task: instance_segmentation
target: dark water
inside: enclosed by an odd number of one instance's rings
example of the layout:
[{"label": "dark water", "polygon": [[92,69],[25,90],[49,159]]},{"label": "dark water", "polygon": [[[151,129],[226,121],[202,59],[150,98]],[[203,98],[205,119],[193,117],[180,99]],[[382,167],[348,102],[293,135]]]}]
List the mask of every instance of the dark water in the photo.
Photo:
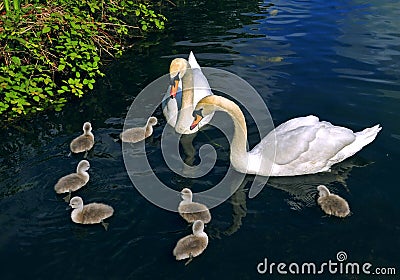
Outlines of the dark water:
[{"label": "dark water", "polygon": [[[94,92],[68,105],[63,112],[48,114],[1,132],[0,173],[0,279],[213,279],[398,279],[400,272],[400,205],[398,201],[400,190],[397,182],[400,136],[400,32],[400,7],[396,1],[277,1],[273,3],[253,1],[178,1],[178,6],[168,12],[169,22],[167,31],[154,37],[151,44],[128,53],[107,68],[107,78],[99,82]],[[160,209],[143,198],[133,186],[125,170],[120,143],[115,141],[122,129],[125,115],[136,95],[153,80],[167,73],[171,59],[177,56],[186,57],[191,49],[195,52],[200,65],[220,68],[234,73],[246,80],[263,96],[276,125],[296,116],[313,114],[338,125],[345,126],[357,131],[380,122],[383,128],[375,141],[353,157],[335,167],[331,173],[289,178],[273,178],[256,198],[250,200],[247,195],[249,185],[245,183],[231,199],[212,210],[213,219],[206,229],[211,241],[206,251],[187,266],[173,258],[172,251],[178,239],[190,233],[190,229],[177,214]],[[70,140],[80,133],[83,121],[92,121],[96,140],[95,147],[88,156],[91,166],[88,186],[77,192],[86,202],[101,201],[111,205],[116,209],[107,232],[100,225],[82,226],[72,223],[62,197],[55,194],[53,187],[58,178],[75,170],[82,155],[68,156]],[[152,138],[146,141],[146,148],[159,178],[177,190],[190,185],[194,190],[213,187],[223,175],[229,162],[229,146],[216,130],[207,130],[194,140],[196,149],[213,137],[219,157],[214,169],[202,179],[186,179],[172,173],[162,162],[159,149],[161,132],[166,123],[159,108],[155,114],[159,120]],[[257,274],[257,264],[265,259],[274,263],[337,262],[336,254],[341,251],[347,253],[347,262],[372,263],[372,269],[396,267],[397,276],[377,276],[342,274],[319,276],[279,275],[275,267],[273,273]],[[326,218],[315,203],[315,186],[324,184],[349,201],[353,215],[345,219]],[[251,147],[257,143],[256,129],[248,121]]]}]

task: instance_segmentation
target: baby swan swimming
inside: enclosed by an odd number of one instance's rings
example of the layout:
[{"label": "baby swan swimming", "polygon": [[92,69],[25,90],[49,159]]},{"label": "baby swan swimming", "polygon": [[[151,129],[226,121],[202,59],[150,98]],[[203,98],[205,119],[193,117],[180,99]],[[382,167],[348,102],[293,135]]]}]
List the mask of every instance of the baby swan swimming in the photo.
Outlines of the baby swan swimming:
[{"label": "baby swan swimming", "polygon": [[123,142],[137,143],[152,135],[153,131],[153,126],[157,124],[157,118],[152,116],[148,119],[146,124],[144,127],[132,128],[126,130],[121,133],[120,137]]},{"label": "baby swan swimming", "polygon": [[111,206],[101,203],[92,203],[84,205],[81,197],[77,196],[71,199],[69,206],[74,209],[71,214],[71,218],[73,222],[81,224],[94,224],[101,223],[104,227],[106,231],[108,228],[108,223],[105,223],[103,220],[113,215],[114,210]]},{"label": "baby swan swimming", "polygon": [[324,212],[329,215],[332,215],[343,218],[349,215],[350,211],[349,206],[346,200],[339,196],[334,194],[331,194],[327,187],[323,185],[320,185],[316,188],[319,192],[319,196],[317,200],[318,203],[321,207]]},{"label": "baby swan swimming", "polygon": [[211,215],[208,208],[203,204],[195,202],[192,202],[192,199],[193,195],[191,190],[187,188],[184,188],[181,192],[181,196],[183,200],[179,203],[178,210],[179,213],[187,222],[192,223],[196,221],[196,220],[200,220],[204,223],[209,223],[211,219]]},{"label": "baby swan swimming", "polygon": [[71,192],[76,191],[82,187],[86,185],[89,180],[89,174],[87,171],[90,167],[89,161],[85,160],[81,160],[78,164],[76,171],[76,173],[74,173],[64,176],[58,180],[58,181],[54,187],[55,191],[59,194],[64,193],[70,193],[63,199],[67,202],[69,202],[71,196]]},{"label": "baby swan swimming", "polygon": [[85,122],[83,126],[83,131],[85,132],[81,135],[72,140],[70,144],[70,148],[73,153],[78,153],[85,152],[84,158],[86,158],[87,154],[88,151],[93,148],[94,142],[94,136],[92,132],[92,127],[90,122]]},{"label": "baby swan swimming", "polygon": [[192,229],[193,233],[180,239],[177,243],[173,251],[173,254],[176,258],[176,260],[180,260],[188,258],[190,259],[184,264],[186,265],[191,262],[192,258],[197,256],[201,254],[206,248],[208,244],[208,237],[204,230],[204,223],[200,220],[198,220],[193,223]]}]

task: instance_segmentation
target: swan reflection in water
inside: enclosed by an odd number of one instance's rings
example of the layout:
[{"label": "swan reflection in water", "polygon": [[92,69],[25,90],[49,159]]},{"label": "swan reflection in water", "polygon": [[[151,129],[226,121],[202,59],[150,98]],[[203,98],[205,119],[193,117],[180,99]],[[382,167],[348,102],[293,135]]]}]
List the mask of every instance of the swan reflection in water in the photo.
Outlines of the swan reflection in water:
[{"label": "swan reflection in water", "polygon": [[309,175],[290,177],[280,177],[282,178],[273,177],[269,178],[267,185],[287,192],[290,196],[285,200],[291,209],[300,211],[306,207],[316,207],[316,196],[318,192],[316,188],[319,185],[329,186],[329,188],[336,191],[340,190],[338,189],[339,185],[343,186],[348,193],[350,191],[347,186],[346,182],[350,175],[350,173],[354,167],[364,167],[372,163],[368,162],[357,156],[356,157],[352,157],[344,161],[333,166],[330,172],[326,172]]},{"label": "swan reflection in water", "polygon": [[[338,184],[342,186],[349,192],[346,182],[350,175],[350,173],[354,167],[364,167],[372,163],[368,162],[359,157],[352,157],[332,167],[331,171],[317,174],[289,177],[272,177],[268,179],[267,186],[282,190],[290,194],[285,200],[289,207],[293,210],[300,211],[307,207],[317,207],[316,198],[318,185],[326,185],[331,189],[337,191]],[[233,234],[239,230],[242,224],[243,219],[247,213],[247,194],[250,183],[253,182],[257,184],[259,179],[253,175],[247,175],[238,189],[230,198],[229,202],[232,206],[232,216],[230,226],[224,229],[215,229],[209,234],[216,238],[221,238],[222,235],[229,236]],[[268,188],[264,188],[263,192],[268,191]],[[256,197],[252,199],[258,199]]]}]

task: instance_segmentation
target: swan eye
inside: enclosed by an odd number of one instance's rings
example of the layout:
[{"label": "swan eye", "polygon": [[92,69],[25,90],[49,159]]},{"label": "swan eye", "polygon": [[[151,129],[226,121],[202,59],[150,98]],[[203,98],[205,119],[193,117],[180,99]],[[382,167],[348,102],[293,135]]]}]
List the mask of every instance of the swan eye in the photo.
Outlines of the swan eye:
[{"label": "swan eye", "polygon": [[180,79],[179,76],[180,73],[178,72],[176,76],[170,80],[170,85],[173,86],[175,85],[175,81],[178,81],[178,83]]},{"label": "swan eye", "polygon": [[197,117],[195,116],[198,115],[202,117],[203,117],[203,116],[202,112],[203,108],[198,109],[200,110],[194,110],[192,114],[193,117]]}]

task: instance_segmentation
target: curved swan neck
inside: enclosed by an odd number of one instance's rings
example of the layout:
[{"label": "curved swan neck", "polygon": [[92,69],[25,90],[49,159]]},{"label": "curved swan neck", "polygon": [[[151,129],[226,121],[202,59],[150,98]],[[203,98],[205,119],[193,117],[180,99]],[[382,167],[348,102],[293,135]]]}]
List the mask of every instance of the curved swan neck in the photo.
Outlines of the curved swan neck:
[{"label": "curved swan neck", "polygon": [[192,118],[193,107],[194,93],[194,86],[193,75],[192,70],[188,62],[186,60],[186,69],[185,73],[182,78],[182,100],[176,125],[175,124],[175,129],[177,132],[182,134],[189,130],[190,125]]},{"label": "curved swan neck", "polygon": [[193,72],[191,68],[189,63],[186,61],[186,70],[184,75],[182,78],[182,109],[188,107],[192,108],[193,104],[194,92]]},{"label": "curved swan neck", "polygon": [[248,157],[247,150],[247,128],[244,116],[241,110],[238,105],[226,98],[220,96],[212,95],[204,98],[198,103],[207,103],[210,105],[214,105],[214,110],[219,111],[223,111],[227,113],[231,118],[234,124],[234,130],[233,139],[231,143],[230,159],[232,164],[237,170],[241,171],[246,172],[247,168],[247,161]]}]

